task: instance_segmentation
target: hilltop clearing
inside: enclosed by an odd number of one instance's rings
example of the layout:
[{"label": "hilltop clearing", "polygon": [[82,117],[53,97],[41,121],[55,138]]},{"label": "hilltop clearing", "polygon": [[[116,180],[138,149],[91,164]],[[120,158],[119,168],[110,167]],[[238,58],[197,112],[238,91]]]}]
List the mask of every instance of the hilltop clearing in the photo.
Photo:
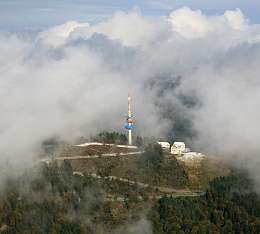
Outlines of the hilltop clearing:
[{"label": "hilltop clearing", "polygon": [[[155,143],[140,147],[117,144],[109,141],[111,143],[97,142],[87,142],[74,145],[66,145],[59,153],[54,155],[53,159],[60,162],[68,160],[74,171],[80,172],[86,175],[95,174],[102,177],[112,176],[124,179],[146,184],[150,186],[156,186],[165,187],[171,189],[191,189],[195,191],[202,191],[206,189],[208,182],[216,177],[227,175],[229,172],[228,168],[221,162],[217,161],[213,158],[204,156],[202,157],[188,157],[186,153],[184,158],[172,154],[168,151],[163,150],[159,145]],[[50,162],[50,159],[45,159]]]}]

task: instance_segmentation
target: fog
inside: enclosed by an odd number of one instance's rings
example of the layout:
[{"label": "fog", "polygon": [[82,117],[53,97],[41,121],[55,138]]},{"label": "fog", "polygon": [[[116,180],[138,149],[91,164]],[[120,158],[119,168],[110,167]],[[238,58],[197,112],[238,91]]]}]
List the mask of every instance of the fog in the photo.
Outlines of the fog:
[{"label": "fog", "polygon": [[[257,180],[258,176],[257,170],[260,134],[258,124],[260,117],[260,85],[259,81],[260,59],[260,25],[252,24],[239,9],[226,11],[223,15],[207,16],[201,12],[184,7],[176,10],[164,17],[153,17],[143,16],[139,9],[128,12],[116,12],[113,17],[103,22],[91,25],[87,22],[70,21],[36,33],[1,33],[0,38],[0,90],[1,110],[0,133],[0,160],[19,165],[19,170],[34,161],[41,148],[41,143],[50,137],[56,136],[68,141],[80,136],[87,136],[103,131],[122,131],[127,109],[127,93],[131,92],[133,99],[133,108],[138,134],[145,136],[154,136],[159,138],[174,139],[175,135],[173,131],[178,119],[186,118],[195,137],[183,136],[184,140],[188,140],[193,147],[205,153],[222,156],[238,165],[245,161]],[[190,98],[197,101],[191,106],[187,106],[180,97]]]}]

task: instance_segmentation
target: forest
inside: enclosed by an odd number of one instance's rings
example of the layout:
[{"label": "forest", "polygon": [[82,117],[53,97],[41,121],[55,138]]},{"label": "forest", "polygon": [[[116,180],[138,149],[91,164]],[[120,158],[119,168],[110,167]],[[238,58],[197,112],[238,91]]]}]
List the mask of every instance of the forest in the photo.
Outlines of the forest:
[{"label": "forest", "polygon": [[153,223],[153,229],[155,234],[164,233],[218,233],[229,234],[244,233],[260,233],[260,198],[258,194],[254,192],[253,183],[245,172],[233,172],[230,176],[226,177],[217,178],[211,181],[205,195],[200,197],[192,198],[178,198],[164,197],[155,204],[150,214],[150,218]]},{"label": "forest", "polygon": [[[199,233],[260,233],[260,197],[254,190],[253,183],[245,172],[233,171],[229,176],[217,178],[211,181],[205,194],[198,197],[182,197],[176,198],[169,196],[164,196],[159,199],[149,199],[149,189],[130,186],[116,181],[108,182],[85,176],[75,175],[69,163],[65,161],[62,165],[55,163],[47,165],[43,164],[33,172],[28,172],[18,179],[9,179],[2,190],[0,200],[0,232],[9,234],[16,233],[40,233],[65,234],[88,233],[121,233],[122,227],[125,233]],[[135,227],[144,216],[151,228],[151,232],[142,231],[136,231]]]}]

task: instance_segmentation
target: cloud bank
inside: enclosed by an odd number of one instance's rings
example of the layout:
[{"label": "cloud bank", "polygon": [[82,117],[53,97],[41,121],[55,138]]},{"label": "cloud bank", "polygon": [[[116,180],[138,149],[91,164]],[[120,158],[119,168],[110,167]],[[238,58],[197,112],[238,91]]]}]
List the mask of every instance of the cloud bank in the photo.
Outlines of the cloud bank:
[{"label": "cloud bank", "polygon": [[[229,158],[248,159],[251,168],[258,164],[259,145],[260,133],[258,123],[260,116],[260,84],[259,80],[260,68],[260,25],[251,24],[239,9],[227,11],[222,15],[207,16],[200,12],[185,7],[176,10],[165,17],[145,17],[137,10],[116,13],[109,20],[93,25],[72,21],[35,34],[4,33],[0,35],[0,71],[1,77],[0,90],[1,110],[0,133],[0,160],[9,160],[21,163],[29,162],[39,151],[42,141],[55,135],[68,140],[81,135],[93,134],[103,130],[114,130],[123,131],[124,115],[126,111],[126,101],[128,90],[133,94],[133,106],[139,134],[163,137],[176,134],[172,130],[178,119],[187,119],[196,136],[191,141],[193,145],[203,151],[225,156]],[[192,106],[187,104],[187,100],[197,100]]]}]

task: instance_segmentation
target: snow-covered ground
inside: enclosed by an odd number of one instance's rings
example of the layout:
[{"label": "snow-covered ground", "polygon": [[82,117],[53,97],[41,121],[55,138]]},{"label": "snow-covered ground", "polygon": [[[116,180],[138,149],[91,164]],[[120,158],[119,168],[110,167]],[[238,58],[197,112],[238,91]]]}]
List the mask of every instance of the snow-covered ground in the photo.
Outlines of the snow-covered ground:
[{"label": "snow-covered ground", "polygon": [[111,144],[107,144],[96,142],[90,142],[81,144],[77,145],[73,145],[79,147],[84,147],[97,145],[104,146],[115,146],[119,148],[127,148],[134,149],[138,149],[138,147],[137,146],[127,145],[123,145]]}]

